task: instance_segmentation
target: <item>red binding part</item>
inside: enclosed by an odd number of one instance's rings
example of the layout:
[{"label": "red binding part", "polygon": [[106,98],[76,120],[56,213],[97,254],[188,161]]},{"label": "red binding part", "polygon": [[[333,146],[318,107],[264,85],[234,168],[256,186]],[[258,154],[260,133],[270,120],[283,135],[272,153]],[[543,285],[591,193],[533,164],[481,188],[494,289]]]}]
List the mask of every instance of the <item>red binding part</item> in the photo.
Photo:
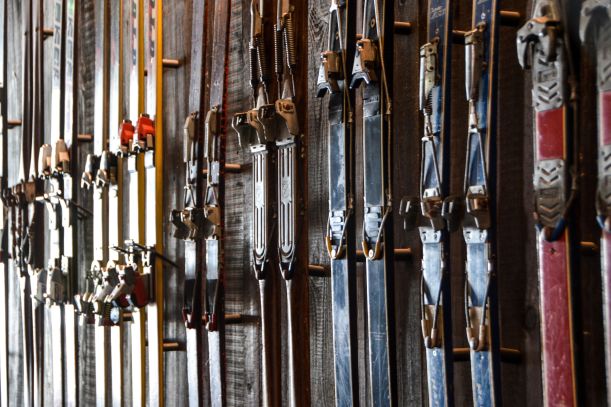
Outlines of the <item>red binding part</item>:
[{"label": "red binding part", "polygon": [[136,275],[132,292],[129,295],[129,300],[136,308],[141,308],[149,304],[149,300],[148,286],[146,283],[146,279],[140,274]]},{"label": "red binding part", "polygon": [[[568,231],[566,229],[554,243],[546,240],[544,230],[538,234],[539,254],[539,267],[543,371],[544,401],[547,406],[577,406],[576,391],[571,296],[571,277],[569,239]],[[566,159],[565,107],[536,112],[536,160],[557,159]]]},{"label": "red binding part", "polygon": [[122,124],[120,125],[119,132],[120,141],[122,146],[129,146],[130,143],[134,136],[135,130],[131,120],[123,120]]},{"label": "red binding part", "polygon": [[155,129],[154,122],[149,116],[145,114],[141,114],[137,122],[136,129],[137,136],[139,141],[146,141],[148,135],[155,136]]}]

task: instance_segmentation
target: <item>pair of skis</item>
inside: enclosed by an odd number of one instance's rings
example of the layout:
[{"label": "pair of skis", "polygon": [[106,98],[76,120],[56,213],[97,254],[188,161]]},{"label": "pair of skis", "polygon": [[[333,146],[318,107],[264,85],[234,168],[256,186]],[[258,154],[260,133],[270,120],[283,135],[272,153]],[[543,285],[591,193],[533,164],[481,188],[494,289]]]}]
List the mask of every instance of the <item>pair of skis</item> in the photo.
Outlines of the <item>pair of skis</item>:
[{"label": "pair of skis", "polygon": [[[251,1],[250,80],[252,91],[252,109],[234,116],[232,125],[238,134],[241,147],[249,147],[253,160],[252,188],[253,200],[253,271],[259,282],[262,318],[263,366],[263,401],[265,405],[279,405],[281,398],[279,363],[280,355],[279,319],[274,274],[279,270],[286,287],[288,330],[288,387],[287,396],[289,405],[308,405],[310,401],[309,384],[309,356],[307,315],[303,311],[307,309],[307,244],[301,236],[307,236],[304,214],[305,187],[307,183],[305,176],[305,152],[300,125],[303,120],[303,110],[299,108],[303,102],[302,88],[305,82],[297,60],[298,45],[306,36],[299,37],[307,11],[303,2],[277,0],[273,41],[274,57],[273,70],[277,83],[277,99],[272,104],[273,78],[267,57],[269,38],[266,21],[273,4],[272,0]],[[276,169],[271,165],[276,158]],[[273,247],[276,242],[276,254]]]},{"label": "pair of skis", "polygon": [[51,98],[51,144],[45,144],[40,147],[38,158],[38,175],[45,183],[44,194],[36,199],[44,203],[48,211],[49,228],[49,260],[46,272],[46,290],[44,297],[49,308],[52,349],[53,401],[56,405],[78,405],[77,372],[77,354],[76,315],[73,301],[76,285],[74,256],[75,250],[75,214],[73,199],[75,191],[72,171],[74,167],[70,157],[75,157],[73,140],[75,132],[73,107],[75,67],[74,63],[76,6],[73,0],[55,0],[53,11],[54,16]]},{"label": "pair of skis", "polygon": [[354,124],[352,120],[355,88],[363,85],[363,155],[365,164],[364,175],[364,211],[362,245],[366,261],[367,295],[367,319],[369,331],[369,367],[372,404],[378,406],[397,404],[396,372],[394,342],[393,254],[391,157],[393,32],[394,28],[394,7],[391,1],[365,1],[363,5],[363,25],[362,38],[355,44],[356,1],[333,1],[330,8],[328,49],[322,53],[318,82],[318,97],[329,92],[329,131],[328,135],[329,171],[329,212],[327,226],[326,245],[331,261],[333,309],[333,326],[336,390],[336,405],[355,405],[359,404],[358,385],[358,358],[356,342],[356,310],[354,306],[356,295],[356,244],[354,212]]}]

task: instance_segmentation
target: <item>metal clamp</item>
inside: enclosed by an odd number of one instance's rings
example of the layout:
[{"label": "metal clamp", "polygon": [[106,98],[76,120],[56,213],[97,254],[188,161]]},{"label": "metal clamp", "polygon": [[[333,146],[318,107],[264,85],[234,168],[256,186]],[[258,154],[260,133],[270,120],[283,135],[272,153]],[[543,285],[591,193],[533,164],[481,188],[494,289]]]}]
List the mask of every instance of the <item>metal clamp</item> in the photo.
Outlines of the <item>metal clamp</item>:
[{"label": "metal clamp", "polygon": [[154,122],[147,113],[142,113],[138,119],[133,136],[131,149],[134,153],[138,153],[154,149],[155,127]]},{"label": "metal clamp", "polygon": [[350,88],[353,89],[359,86],[361,82],[365,82],[368,86],[371,82],[376,82],[379,80],[377,72],[379,65],[379,50],[377,44],[372,40],[368,38],[362,38],[357,43],[357,49],[352,72],[352,78]]},{"label": "metal clamp", "polygon": [[531,64],[532,52],[530,52],[535,43],[539,43],[539,49],[538,54],[544,57],[544,61],[547,63],[554,61],[557,55],[557,40],[560,36],[560,18],[554,3],[547,0],[538,0],[532,17],[524,26],[519,29],[517,36],[517,43],[518,61],[523,68],[528,69]]}]

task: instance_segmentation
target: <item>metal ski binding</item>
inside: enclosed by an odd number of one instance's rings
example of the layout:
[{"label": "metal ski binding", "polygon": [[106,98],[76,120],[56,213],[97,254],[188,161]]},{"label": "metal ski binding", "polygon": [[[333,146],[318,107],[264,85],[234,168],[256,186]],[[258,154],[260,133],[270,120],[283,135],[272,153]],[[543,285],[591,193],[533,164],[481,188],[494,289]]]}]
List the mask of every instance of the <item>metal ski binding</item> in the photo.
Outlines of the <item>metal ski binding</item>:
[{"label": "metal ski binding", "polygon": [[66,173],[70,173],[70,158],[68,149],[66,144],[63,139],[58,139],[52,149],[50,164],[51,169],[54,174]]},{"label": "metal ski binding", "polygon": [[94,185],[95,177],[99,168],[99,157],[93,154],[88,154],[86,160],[85,169],[82,174],[81,181],[81,188],[90,189]]},{"label": "metal ski binding", "polygon": [[103,151],[99,161],[99,165],[97,173],[95,182],[97,187],[100,188],[110,184],[116,184],[117,180],[117,158],[112,152],[108,151]]},{"label": "metal ski binding", "polygon": [[45,179],[52,175],[51,159],[52,153],[52,149],[51,145],[47,144],[43,144],[39,149],[38,162],[38,178]]},{"label": "metal ski binding", "polygon": [[352,78],[350,88],[353,89],[359,86],[362,80],[367,84],[378,81],[377,72],[379,61],[379,53],[377,45],[370,38],[362,38],[357,43],[357,49],[352,72]]},{"label": "metal ski binding", "polygon": [[537,4],[538,8],[535,11],[532,18],[518,31],[517,40],[518,59],[521,66],[525,69],[530,68],[530,61],[529,57],[532,58],[531,48],[536,41],[541,45],[542,56],[545,58],[545,62],[550,62],[556,59],[557,46],[556,42],[560,34],[560,19],[556,12],[555,8],[548,2],[542,1]]}]

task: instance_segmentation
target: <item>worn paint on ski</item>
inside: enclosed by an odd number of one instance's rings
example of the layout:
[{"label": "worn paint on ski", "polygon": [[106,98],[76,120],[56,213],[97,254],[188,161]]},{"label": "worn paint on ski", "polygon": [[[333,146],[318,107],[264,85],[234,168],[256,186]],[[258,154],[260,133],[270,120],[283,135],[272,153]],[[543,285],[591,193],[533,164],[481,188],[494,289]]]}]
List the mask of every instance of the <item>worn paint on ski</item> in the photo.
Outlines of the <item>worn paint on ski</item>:
[{"label": "worn paint on ski", "polygon": [[537,229],[541,316],[542,360],[543,380],[543,401],[546,406],[577,406],[577,398],[572,307],[572,272],[573,266],[571,257],[572,235],[566,217],[570,212],[574,194],[571,188],[569,169],[572,164],[571,148],[573,141],[569,125],[571,108],[569,97],[570,54],[564,33],[562,4],[555,0],[538,0],[534,2],[531,19],[519,30],[517,38],[518,56],[522,67],[531,69],[533,84],[532,94],[534,113],[534,176],[533,180]]}]

